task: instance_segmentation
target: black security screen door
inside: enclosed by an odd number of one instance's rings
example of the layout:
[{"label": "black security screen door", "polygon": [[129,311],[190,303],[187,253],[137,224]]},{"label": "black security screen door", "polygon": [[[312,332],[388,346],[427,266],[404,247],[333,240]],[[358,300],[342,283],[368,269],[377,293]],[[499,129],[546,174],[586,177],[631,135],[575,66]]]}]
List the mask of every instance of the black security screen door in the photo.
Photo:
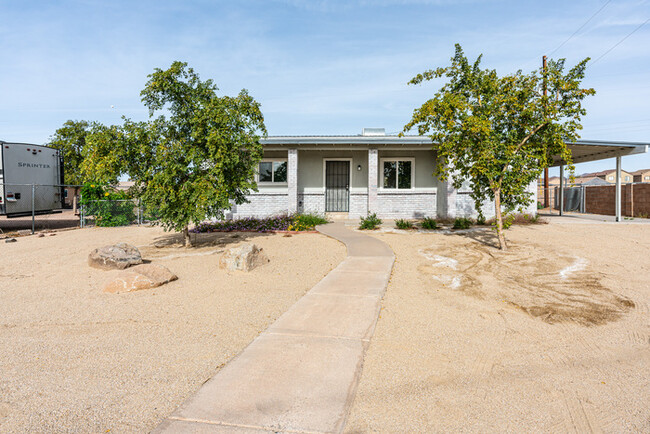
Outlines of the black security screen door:
[{"label": "black security screen door", "polygon": [[350,165],[350,161],[326,161],[326,212],[349,212],[349,189]]}]

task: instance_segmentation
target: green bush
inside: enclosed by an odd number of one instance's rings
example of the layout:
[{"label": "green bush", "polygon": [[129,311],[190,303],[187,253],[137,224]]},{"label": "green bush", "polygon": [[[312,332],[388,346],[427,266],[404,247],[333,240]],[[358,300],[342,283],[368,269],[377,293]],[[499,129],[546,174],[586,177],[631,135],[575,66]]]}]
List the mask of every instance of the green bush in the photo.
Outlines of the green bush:
[{"label": "green bush", "polygon": [[537,204],[537,209],[543,209],[544,207],[544,206],[541,201],[538,201]]},{"label": "green bush", "polygon": [[472,221],[468,218],[460,217],[455,219],[453,225],[452,229],[468,229],[472,226]]},{"label": "green bush", "polygon": [[398,229],[408,230],[413,228],[413,224],[409,220],[403,219],[397,219],[396,221],[395,219],[395,224]]},{"label": "green bush", "polygon": [[421,225],[423,229],[435,230],[438,226],[436,220],[430,217],[425,217],[422,221]]},{"label": "green bush", "polygon": [[314,226],[328,223],[327,219],[322,216],[315,214],[297,214],[293,216],[292,215],[293,223],[289,226],[288,230],[295,231],[301,231],[312,230],[316,227]]},{"label": "green bush", "polygon": [[484,216],[480,215],[479,215],[476,220],[476,224],[482,226],[484,226],[486,224],[486,220]]},{"label": "green bush", "polygon": [[372,213],[374,214],[369,214],[365,217],[361,217],[360,220],[360,224],[359,229],[365,230],[369,230],[376,229],[383,222],[377,217],[376,213]]},{"label": "green bush", "polygon": [[136,220],[135,205],[125,192],[121,191],[111,191],[108,186],[87,183],[81,187],[81,203],[84,207],[84,214],[88,216],[95,216],[95,221],[97,226],[107,227],[124,226],[131,224]]}]

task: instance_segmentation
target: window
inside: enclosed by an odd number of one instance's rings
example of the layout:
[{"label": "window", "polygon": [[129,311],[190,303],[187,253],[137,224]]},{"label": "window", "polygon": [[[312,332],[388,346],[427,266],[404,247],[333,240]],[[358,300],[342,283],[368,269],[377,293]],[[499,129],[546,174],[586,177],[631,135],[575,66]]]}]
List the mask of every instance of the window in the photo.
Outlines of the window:
[{"label": "window", "polygon": [[611,181],[615,180],[614,179],[614,176],[610,176],[607,178]]},{"label": "window", "polygon": [[644,180],[650,180],[650,176],[644,176]]},{"label": "window", "polygon": [[287,161],[263,161],[259,163],[258,178],[258,182],[265,183],[287,183]]},{"label": "window", "polygon": [[408,160],[383,160],[383,178],[382,187],[385,189],[411,189],[413,182],[413,159]]},{"label": "window", "polygon": [[625,181],[629,181],[630,179],[630,177],[629,176],[625,176]]}]

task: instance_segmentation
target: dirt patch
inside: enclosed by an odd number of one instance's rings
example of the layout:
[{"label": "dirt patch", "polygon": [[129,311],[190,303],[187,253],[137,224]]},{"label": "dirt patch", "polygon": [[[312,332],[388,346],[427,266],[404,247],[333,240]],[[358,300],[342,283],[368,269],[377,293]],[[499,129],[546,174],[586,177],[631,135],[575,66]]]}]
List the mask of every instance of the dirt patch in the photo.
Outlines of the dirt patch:
[{"label": "dirt patch", "polygon": [[634,302],[617,294],[601,282],[603,275],[591,267],[585,258],[559,253],[539,244],[510,244],[508,252],[503,252],[469,239],[462,243],[437,243],[419,251],[421,258],[425,260],[418,268],[419,272],[429,276],[448,290],[460,291],[470,296],[504,302],[548,323],[570,321],[589,326],[602,324],[619,319],[621,315],[634,307]]}]

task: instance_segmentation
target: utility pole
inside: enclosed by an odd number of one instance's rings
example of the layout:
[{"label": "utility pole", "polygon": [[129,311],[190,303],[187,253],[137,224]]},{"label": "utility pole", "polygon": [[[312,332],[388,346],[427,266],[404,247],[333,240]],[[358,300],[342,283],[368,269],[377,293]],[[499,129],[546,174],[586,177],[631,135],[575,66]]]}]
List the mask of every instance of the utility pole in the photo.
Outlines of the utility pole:
[{"label": "utility pole", "polygon": [[[549,170],[547,166],[544,170],[544,208],[550,208],[550,201],[549,180]],[[543,59],[543,71],[546,72],[547,68],[547,56],[544,55],[542,61]],[[545,98],[547,95],[547,90],[546,79],[544,79],[544,88],[543,90]]]}]

